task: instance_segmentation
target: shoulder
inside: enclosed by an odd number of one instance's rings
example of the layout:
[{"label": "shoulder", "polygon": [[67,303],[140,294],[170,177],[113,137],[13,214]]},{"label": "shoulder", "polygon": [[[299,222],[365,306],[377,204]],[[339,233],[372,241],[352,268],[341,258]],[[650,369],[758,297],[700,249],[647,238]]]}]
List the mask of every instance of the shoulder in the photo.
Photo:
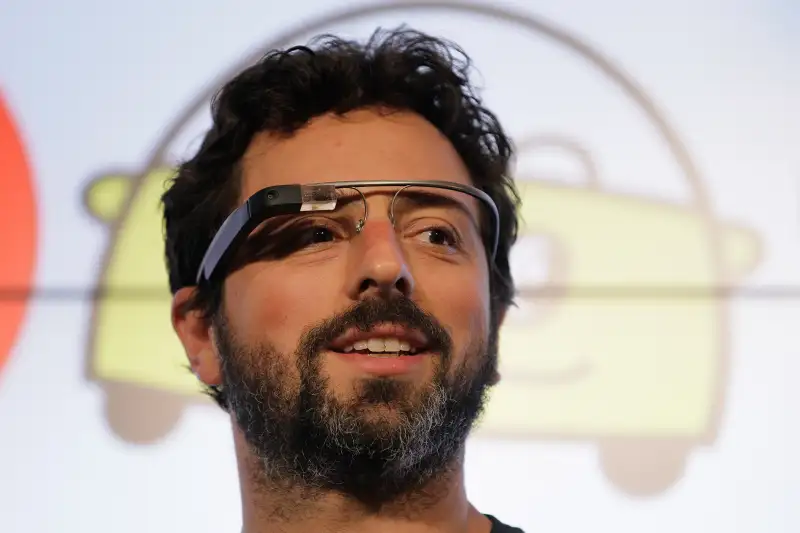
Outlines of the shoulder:
[{"label": "shoulder", "polygon": [[492,524],[491,533],[523,533],[525,532],[521,529],[504,524],[492,515],[484,514],[490,520]]}]

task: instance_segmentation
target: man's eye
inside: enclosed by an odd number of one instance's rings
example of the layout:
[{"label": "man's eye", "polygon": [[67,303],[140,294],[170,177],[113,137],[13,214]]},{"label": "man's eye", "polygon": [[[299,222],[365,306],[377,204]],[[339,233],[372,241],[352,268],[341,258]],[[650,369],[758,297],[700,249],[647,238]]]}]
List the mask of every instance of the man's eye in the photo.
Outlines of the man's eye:
[{"label": "man's eye", "polygon": [[258,260],[277,260],[302,251],[308,247],[312,252],[315,247],[343,239],[343,234],[335,228],[329,228],[322,224],[310,225],[303,224],[287,227],[276,231],[259,233],[248,240],[241,254],[243,262]]},{"label": "man's eye", "polygon": [[304,230],[299,237],[299,240],[305,245],[319,244],[333,241],[335,238],[333,231],[324,227],[314,227]]},{"label": "man's eye", "polygon": [[421,236],[430,244],[440,246],[456,247],[458,243],[457,239],[452,231],[442,228],[433,228],[422,232]]}]

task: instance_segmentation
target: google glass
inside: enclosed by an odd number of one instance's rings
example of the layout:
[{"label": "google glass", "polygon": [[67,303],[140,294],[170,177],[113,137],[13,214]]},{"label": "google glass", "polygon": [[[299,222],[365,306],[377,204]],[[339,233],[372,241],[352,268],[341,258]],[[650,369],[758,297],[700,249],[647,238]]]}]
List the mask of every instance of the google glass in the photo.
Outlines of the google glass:
[{"label": "google glass", "polygon": [[[488,250],[492,261],[495,257],[499,239],[499,217],[496,204],[485,192],[475,187],[446,181],[347,181],[309,184],[276,185],[256,192],[228,216],[213,238],[201,262],[196,279],[198,285],[210,281],[226,272],[230,261],[242,244],[259,225],[274,217],[309,214],[316,212],[334,213],[361,199],[363,210],[354,225],[354,233],[360,233],[368,216],[367,198],[359,188],[398,187],[391,200],[388,216],[394,226],[396,220],[395,203],[401,198],[409,198],[412,204],[426,206],[438,206],[442,210],[466,212],[469,208],[458,197],[464,195],[477,199],[489,214],[489,227],[492,231],[492,240]],[[348,195],[343,192],[349,189],[357,193]],[[481,224],[470,217],[472,224]]]}]

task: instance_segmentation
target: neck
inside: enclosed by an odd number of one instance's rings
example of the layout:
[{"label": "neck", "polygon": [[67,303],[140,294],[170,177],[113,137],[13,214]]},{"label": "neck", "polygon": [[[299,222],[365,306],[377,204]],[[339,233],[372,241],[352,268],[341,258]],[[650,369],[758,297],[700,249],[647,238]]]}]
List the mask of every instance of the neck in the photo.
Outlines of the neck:
[{"label": "neck", "polygon": [[250,451],[241,434],[235,429],[236,449],[242,499],[243,533],[286,533],[316,531],[321,533],[348,532],[354,533],[379,531],[387,533],[448,532],[488,533],[491,527],[490,522],[468,502],[464,484],[462,452],[448,471],[432,480],[419,490],[381,507],[378,511],[367,509],[357,501],[340,493],[294,484],[266,480],[262,474],[263,468],[260,462]]}]

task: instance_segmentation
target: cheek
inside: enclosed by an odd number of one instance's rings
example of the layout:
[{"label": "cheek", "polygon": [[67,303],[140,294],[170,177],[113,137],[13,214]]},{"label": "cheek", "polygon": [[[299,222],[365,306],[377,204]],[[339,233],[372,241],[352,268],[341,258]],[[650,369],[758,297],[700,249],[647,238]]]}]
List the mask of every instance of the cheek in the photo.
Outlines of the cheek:
[{"label": "cheek", "polygon": [[439,272],[437,276],[430,270],[421,270],[422,277],[415,275],[421,298],[428,304],[436,317],[447,327],[452,330],[455,342],[460,346],[467,344],[476,336],[485,335],[489,325],[490,298],[487,271],[477,266],[460,266],[450,269],[447,273]]},{"label": "cheek", "polygon": [[225,301],[228,312],[238,331],[250,343],[269,341],[282,353],[291,353],[296,349],[301,336],[309,326],[330,317],[334,308],[334,294],[330,285],[322,276],[300,275],[285,269],[262,267],[258,269],[246,267],[230,277],[227,283]]}]

